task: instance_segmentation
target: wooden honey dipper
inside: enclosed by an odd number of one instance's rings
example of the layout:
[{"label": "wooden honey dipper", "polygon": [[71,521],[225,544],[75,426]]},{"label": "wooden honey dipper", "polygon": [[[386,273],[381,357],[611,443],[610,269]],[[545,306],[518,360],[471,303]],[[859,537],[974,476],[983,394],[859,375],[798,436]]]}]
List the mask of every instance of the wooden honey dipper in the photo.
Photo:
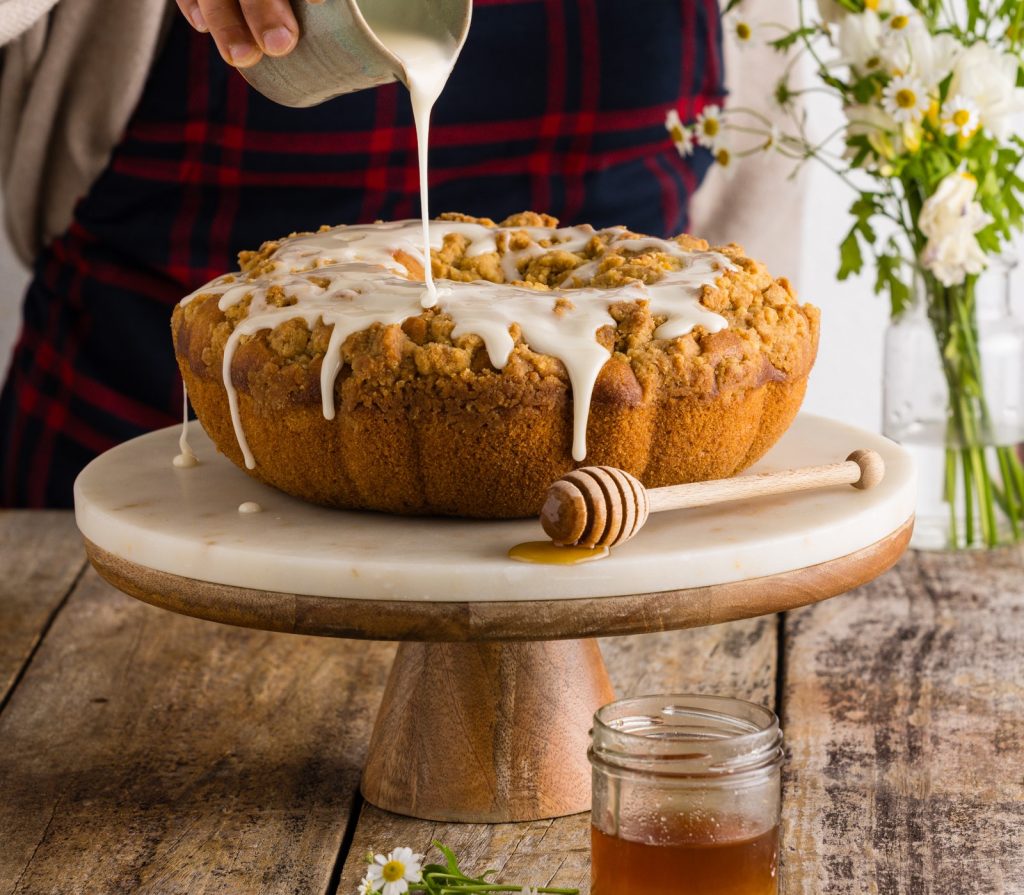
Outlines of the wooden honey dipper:
[{"label": "wooden honey dipper", "polygon": [[844,462],[649,489],[632,475],[620,469],[604,466],[578,468],[555,482],[549,489],[540,517],[543,528],[555,545],[593,548],[619,545],[634,537],[647,520],[650,513],[715,504],[760,496],[801,491],[848,483],[858,489],[870,489],[883,480],[885,470],[883,458],[873,450],[855,450]]}]

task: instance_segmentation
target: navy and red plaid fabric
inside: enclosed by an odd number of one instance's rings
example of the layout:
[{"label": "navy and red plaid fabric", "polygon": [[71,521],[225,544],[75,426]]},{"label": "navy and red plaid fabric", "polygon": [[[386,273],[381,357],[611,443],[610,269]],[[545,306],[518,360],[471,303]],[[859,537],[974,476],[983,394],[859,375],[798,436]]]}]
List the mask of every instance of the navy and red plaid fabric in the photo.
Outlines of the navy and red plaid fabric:
[{"label": "navy and red plaid fabric", "polygon": [[[237,252],[293,230],[419,215],[415,141],[407,93],[397,84],[345,96],[310,110],[286,109],[263,99],[219,59],[210,41],[176,19],[132,120],[107,169],[79,204],[71,228],[42,252],[25,300],[23,329],[0,402],[0,504],[11,506],[69,506],[75,475],[94,455],[130,437],[180,420],[182,394],[169,337],[169,312],[183,295],[234,266]],[[685,122],[723,95],[719,17],[715,0],[476,0],[471,34],[433,117],[430,155],[432,211],[456,210],[497,219],[526,208],[549,212],[568,223],[623,224],[655,235],[685,229],[687,202],[711,160],[704,151],[681,160],[663,128],[665,112],[675,106]]]}]

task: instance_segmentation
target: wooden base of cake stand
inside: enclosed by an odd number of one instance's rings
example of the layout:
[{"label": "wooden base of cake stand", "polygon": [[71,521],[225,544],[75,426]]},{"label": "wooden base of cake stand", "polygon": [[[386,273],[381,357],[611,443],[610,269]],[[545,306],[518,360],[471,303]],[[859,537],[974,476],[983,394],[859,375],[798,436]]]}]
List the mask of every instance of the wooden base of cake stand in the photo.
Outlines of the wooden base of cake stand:
[{"label": "wooden base of cake stand", "polygon": [[[201,465],[193,470],[172,469],[178,432],[168,429],[127,443],[92,462],[76,482],[76,512],[91,563],[116,588],[156,606],[213,621],[282,632],[401,641],[374,728],[362,785],[367,800],[390,811],[439,821],[498,822],[547,818],[587,810],[590,800],[590,771],[586,756],[592,713],[614,697],[595,637],[701,626],[790,609],[843,593],[888,569],[906,548],[912,527],[914,469],[903,451],[879,437],[813,418],[794,425],[798,439],[782,442],[760,468],[827,462],[860,446],[880,451],[888,464],[886,481],[868,493],[841,488],[653,517],[641,535],[604,560],[575,567],[541,567],[507,560],[505,549],[540,535],[536,521],[494,523],[412,519],[322,510],[266,489],[235,469],[195,430],[192,437]],[[236,509],[243,501],[258,501],[264,512],[241,516]]]},{"label": "wooden base of cake stand", "polygon": [[[590,774],[587,756],[590,723],[595,711],[615,697],[596,640],[572,640],[548,642],[431,644],[402,643],[399,647],[374,729],[361,787],[367,801],[397,813],[448,821],[495,822],[544,818],[585,811],[590,807]],[[423,719],[429,719],[430,736],[423,737]]]}]

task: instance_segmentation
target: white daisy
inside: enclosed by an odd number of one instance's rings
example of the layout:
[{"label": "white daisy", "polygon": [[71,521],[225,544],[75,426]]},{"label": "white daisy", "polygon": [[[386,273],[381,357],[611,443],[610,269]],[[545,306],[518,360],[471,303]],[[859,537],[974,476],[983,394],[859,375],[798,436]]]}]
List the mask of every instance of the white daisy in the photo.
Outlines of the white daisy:
[{"label": "white daisy", "polygon": [[726,179],[731,179],[734,174],[736,169],[735,164],[736,156],[730,148],[721,141],[713,151],[715,167],[719,169]]},{"label": "white daisy", "polygon": [[399,847],[386,856],[382,854],[375,855],[374,862],[370,865],[366,880],[375,886],[380,885],[380,895],[404,895],[409,889],[409,883],[416,883],[422,880],[421,863],[424,855],[414,854],[410,848]]},{"label": "white daisy", "polygon": [[702,146],[715,151],[723,135],[722,109],[717,105],[708,105],[697,117],[694,127],[697,143]]},{"label": "white daisy", "polygon": [[972,100],[959,94],[947,99],[942,108],[942,127],[945,134],[950,135],[956,134],[965,138],[972,136],[980,126],[980,115],[978,105]]},{"label": "white daisy", "polygon": [[688,128],[683,125],[676,109],[670,109],[666,115],[665,126],[680,156],[685,157],[693,153],[694,146],[694,135],[692,129]]},{"label": "white daisy", "polygon": [[889,16],[884,20],[883,27],[883,34],[894,35],[903,35],[922,28],[926,28],[923,19],[913,11],[907,12],[898,12]]},{"label": "white daisy", "polygon": [[837,44],[840,56],[839,61],[861,75],[878,70],[882,63],[881,50],[882,23],[878,15],[869,9],[863,13],[847,17],[840,26]]},{"label": "white daisy", "polygon": [[957,61],[949,88],[949,95],[969,98],[977,104],[981,126],[999,140],[1005,140],[1018,125],[1016,116],[1024,112],[1024,89],[1017,86],[1019,59],[1014,55],[989,46],[983,41],[979,41],[968,48]]},{"label": "white daisy", "polygon": [[911,76],[901,75],[892,79],[885,87],[883,93],[883,106],[888,114],[897,122],[902,123],[916,121],[926,113],[930,105],[930,99],[924,86],[918,79]]},{"label": "white daisy", "polygon": [[756,43],[755,37],[759,29],[757,25],[747,20],[737,18],[733,18],[728,24],[728,28],[736,45],[742,48],[746,48]]},{"label": "white daisy", "polygon": [[358,889],[358,895],[376,895],[376,891],[368,875],[361,880]]}]

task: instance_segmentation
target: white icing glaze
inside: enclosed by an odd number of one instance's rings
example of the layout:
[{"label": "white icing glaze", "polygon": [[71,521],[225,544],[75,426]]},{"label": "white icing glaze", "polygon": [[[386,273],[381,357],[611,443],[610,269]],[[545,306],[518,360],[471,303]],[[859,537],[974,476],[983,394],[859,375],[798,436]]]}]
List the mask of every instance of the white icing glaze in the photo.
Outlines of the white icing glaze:
[{"label": "white icing glaze", "polygon": [[263,509],[259,503],[252,501],[244,501],[238,507],[238,513],[244,515],[260,513]]},{"label": "white icing glaze", "polygon": [[422,300],[424,308],[434,306],[438,299],[429,257],[428,156],[430,114],[451,73],[458,51],[455,41],[448,35],[432,34],[425,31],[411,30],[409,21],[402,21],[386,3],[383,7],[367,4],[362,12],[378,39],[401,61],[404,71],[396,72],[405,82],[410,94],[417,140],[423,254],[426,294]]},{"label": "white icing glaze", "polygon": [[191,468],[198,465],[198,460],[188,441],[188,396],[183,383],[183,419],[179,439],[179,452],[173,459],[172,464],[178,468]]},{"label": "white icing glaze", "polygon": [[[512,277],[519,277],[519,266],[553,246],[539,246],[538,240],[550,241],[567,250],[581,250],[596,234],[608,240],[609,246],[661,251],[684,262],[681,270],[669,270],[654,284],[633,283],[613,290],[590,287],[545,291],[509,284],[446,281],[438,287],[439,307],[454,320],[453,337],[473,333],[482,338],[492,364],[503,369],[515,344],[508,328],[515,322],[532,350],[556,357],[564,364],[572,386],[574,414],[573,458],[580,463],[586,455],[586,428],[594,382],[611,353],[596,340],[597,330],[615,323],[609,308],[622,300],[647,300],[652,313],[667,318],[653,334],[660,339],[675,339],[700,326],[713,333],[726,327],[725,319],[700,305],[701,290],[734,265],[720,253],[687,251],[674,241],[632,237],[622,227],[596,231],[588,225],[562,228],[492,228],[469,222],[432,221],[427,228],[431,248],[440,249],[444,234],[458,232],[469,240],[469,256],[496,251],[514,230],[526,229],[534,242],[502,257]],[[321,369],[322,408],[326,419],[335,416],[334,386],[342,365],[341,348],[348,337],[375,324],[398,324],[422,312],[422,284],[405,279],[405,268],[394,258],[397,251],[413,253],[421,223],[416,220],[367,225],[344,226],[282,241],[270,256],[264,272],[250,281],[240,274],[218,278],[181,301],[186,304],[199,294],[216,294],[222,312],[250,296],[248,315],[237,323],[225,346],[222,371],[235,431],[247,468],[256,466],[240,421],[237,392],[230,379],[233,356],[242,338],[299,318],[312,328],[318,320],[334,328]],[[280,308],[267,300],[272,287],[281,287],[295,302]],[[569,301],[556,311],[556,302],[561,296]]]}]

